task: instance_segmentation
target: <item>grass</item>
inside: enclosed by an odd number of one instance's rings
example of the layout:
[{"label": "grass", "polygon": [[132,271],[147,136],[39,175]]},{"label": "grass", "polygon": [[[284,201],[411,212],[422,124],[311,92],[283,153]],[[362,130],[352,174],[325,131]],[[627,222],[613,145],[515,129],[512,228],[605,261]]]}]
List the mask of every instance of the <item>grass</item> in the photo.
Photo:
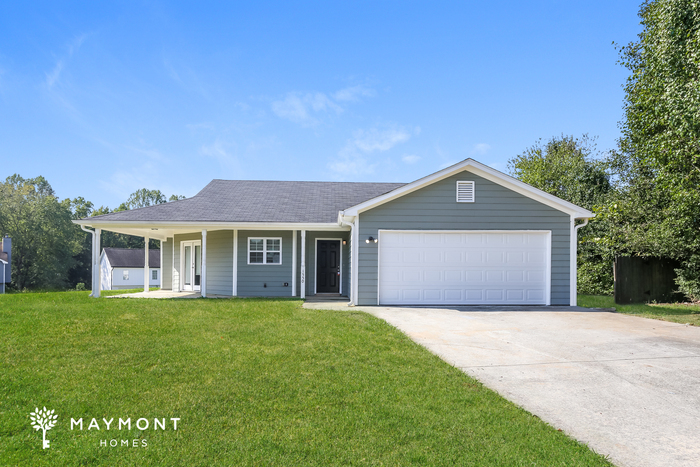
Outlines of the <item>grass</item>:
[{"label": "grass", "polygon": [[678,303],[646,303],[623,305],[619,305],[614,303],[613,297],[609,296],[585,295],[578,295],[578,302],[579,306],[593,308],[615,308],[617,312],[648,318],[663,320],[678,323],[700,326],[700,305],[696,304]]},{"label": "grass", "polygon": [[[298,300],[226,299],[165,300],[89,298],[87,292],[0,295],[0,465],[203,465],[367,465],[594,466],[610,465],[604,458],[511,403],[433,355],[384,322],[362,312],[307,310]],[[46,433],[52,447],[41,449],[41,433],[30,428],[29,412],[44,406],[57,411],[59,423]],[[181,418],[176,432],[168,421],[167,430],[115,430],[118,418]],[[101,441],[145,439],[148,447],[103,447]],[[70,418],[84,419],[85,429],[70,431]],[[101,430],[87,430],[91,418],[99,419]],[[106,432],[103,418],[116,418],[111,430]]]}]

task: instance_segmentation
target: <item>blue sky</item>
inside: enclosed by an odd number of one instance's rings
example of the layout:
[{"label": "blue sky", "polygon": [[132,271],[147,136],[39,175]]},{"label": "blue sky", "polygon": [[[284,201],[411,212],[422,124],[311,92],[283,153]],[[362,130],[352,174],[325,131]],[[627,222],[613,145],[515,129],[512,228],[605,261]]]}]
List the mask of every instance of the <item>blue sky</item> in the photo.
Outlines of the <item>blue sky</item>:
[{"label": "blue sky", "polygon": [[638,1],[594,1],[582,2],[541,1],[439,2],[114,2],[4,2],[0,18],[0,175],[46,176],[60,198],[80,196],[113,209],[138,188],[159,189],[165,193],[192,196],[213,178],[236,179],[370,181],[409,182],[469,156],[505,172],[508,161],[539,140],[562,134],[598,136],[599,150],[613,149],[619,133],[626,70],[619,66],[612,42],[628,43],[639,33]]}]

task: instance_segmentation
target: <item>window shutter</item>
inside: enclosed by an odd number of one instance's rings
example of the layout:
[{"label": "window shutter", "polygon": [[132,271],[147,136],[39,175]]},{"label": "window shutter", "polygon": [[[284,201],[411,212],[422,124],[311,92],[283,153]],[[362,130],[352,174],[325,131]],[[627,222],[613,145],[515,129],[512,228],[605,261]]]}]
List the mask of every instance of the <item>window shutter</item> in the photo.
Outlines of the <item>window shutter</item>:
[{"label": "window shutter", "polygon": [[458,202],[474,202],[475,200],[474,181],[457,181],[456,200]]}]

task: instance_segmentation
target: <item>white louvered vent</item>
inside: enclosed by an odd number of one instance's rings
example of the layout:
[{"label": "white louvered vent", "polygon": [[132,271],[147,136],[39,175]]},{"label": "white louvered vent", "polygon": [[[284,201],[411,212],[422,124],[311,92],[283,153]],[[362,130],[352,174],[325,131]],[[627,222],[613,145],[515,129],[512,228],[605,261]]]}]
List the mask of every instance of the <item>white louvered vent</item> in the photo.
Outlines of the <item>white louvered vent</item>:
[{"label": "white louvered vent", "polygon": [[474,181],[457,181],[456,200],[458,202],[475,202],[475,196]]}]

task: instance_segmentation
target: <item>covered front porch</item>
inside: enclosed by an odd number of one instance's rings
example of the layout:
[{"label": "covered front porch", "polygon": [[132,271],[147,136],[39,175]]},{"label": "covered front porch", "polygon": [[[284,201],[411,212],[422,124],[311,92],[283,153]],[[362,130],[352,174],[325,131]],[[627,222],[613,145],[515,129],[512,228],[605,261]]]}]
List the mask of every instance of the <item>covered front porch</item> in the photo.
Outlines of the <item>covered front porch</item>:
[{"label": "covered front porch", "polygon": [[[146,241],[144,277],[148,275],[148,244],[150,239],[160,240],[161,270],[161,290],[151,293],[144,286],[144,292],[128,295],[134,298],[261,297],[305,297],[316,296],[348,301],[350,293],[350,261],[351,237],[349,227],[333,224],[312,225],[307,229],[285,229],[278,225],[252,225],[248,228],[224,228],[217,226],[178,228],[167,226],[100,226],[91,231],[95,245],[94,254],[99,259],[101,230],[143,237]],[[93,296],[100,296],[99,265],[93,260]]]}]

